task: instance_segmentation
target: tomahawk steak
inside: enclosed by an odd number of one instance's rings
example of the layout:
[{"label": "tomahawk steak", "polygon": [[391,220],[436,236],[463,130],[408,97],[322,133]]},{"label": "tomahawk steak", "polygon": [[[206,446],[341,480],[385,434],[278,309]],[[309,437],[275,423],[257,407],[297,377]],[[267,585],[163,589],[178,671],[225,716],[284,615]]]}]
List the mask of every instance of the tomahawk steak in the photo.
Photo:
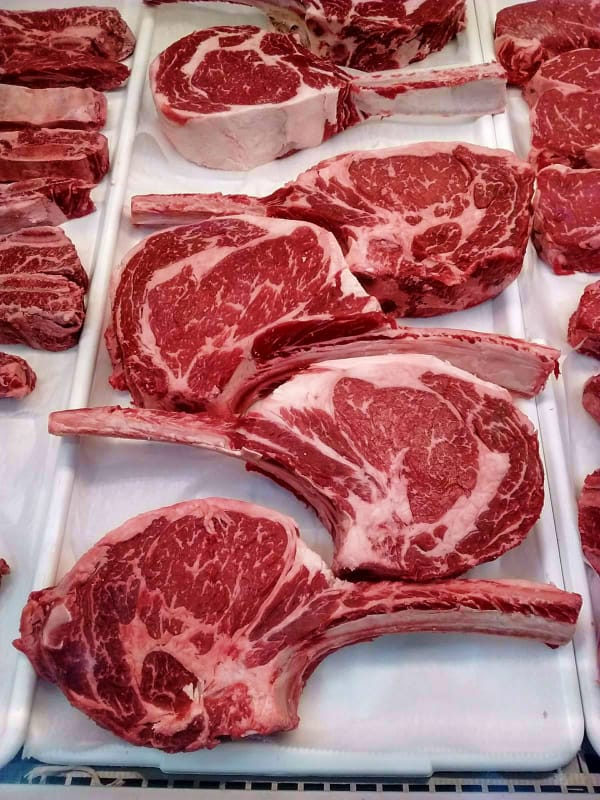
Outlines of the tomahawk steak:
[{"label": "tomahawk steak", "polygon": [[109,165],[108,142],[104,135],[96,131],[86,131],[62,129],[42,129],[31,130],[0,131],[0,182],[8,182],[39,178],[75,178],[91,184],[98,183],[108,171]]},{"label": "tomahawk steak", "polygon": [[496,18],[495,33],[495,46],[498,59],[507,71],[509,83],[522,85],[532,78],[542,63],[560,53],[580,48],[600,48],[600,1],[592,0],[535,0],[508,6],[499,11]]},{"label": "tomahawk steak", "polygon": [[196,31],[175,42],[155,58],[150,68],[150,83],[161,127],[174,146],[185,158],[208,167],[223,169],[249,169],[303,148],[315,146],[337,133],[370,117],[403,113],[466,114],[497,113],[505,107],[505,75],[498,64],[427,71],[389,71],[374,75],[352,76],[329,61],[318,57],[302,46],[290,35],[268,32],[252,26],[225,26]]},{"label": "tomahawk steak", "polygon": [[102,93],[90,88],[83,89],[74,87],[38,89],[34,89],[0,83],[0,130],[11,130],[23,128],[51,128],[100,129],[105,125],[107,116],[107,101]]},{"label": "tomahawk steak", "polygon": [[569,320],[568,331],[568,342],[580,353],[594,357],[600,358],[600,281],[596,281],[585,288],[577,308]]},{"label": "tomahawk steak", "polygon": [[437,315],[474,306],[497,295],[520,273],[530,230],[530,205],[534,176],[532,168],[509,152],[460,143],[423,142],[405,147],[348,153],[323,161],[271,195],[261,198],[244,195],[154,195],[133,197],[131,207],[132,221],[137,224],[181,224],[217,216],[246,213],[306,220],[327,228],[337,237],[349,268],[368,292],[378,298],[384,311],[405,317]]},{"label": "tomahawk steak", "polygon": [[292,519],[265,508],[235,500],[211,498],[180,503],[137,516],[102,538],[54,587],[32,593],[21,617],[20,638],[13,644],[28,656],[40,678],[56,684],[70,702],[100,725],[132,743],[174,752],[216,747],[223,740],[290,730],[299,725],[298,704],[306,680],[324,657],[342,647],[385,634],[421,631],[480,633],[530,638],[556,646],[571,640],[582,599],[553,586],[519,581],[452,580],[424,586],[394,582],[350,583],[336,579],[321,559],[304,544]]},{"label": "tomahawk steak", "polygon": [[58,412],[50,416],[50,431],[55,434],[95,434],[186,443],[219,451],[245,460],[249,468],[269,475],[312,506],[334,539],[334,571],[339,574],[365,574],[423,581],[460,574],[471,567],[494,558],[521,543],[541,513],[543,501],[543,474],[535,431],[529,420],[513,405],[508,392],[428,355],[389,355],[330,361],[312,365],[251,406],[243,416],[224,418],[151,410],[110,408]]},{"label": "tomahawk steak", "polygon": [[97,90],[104,91],[115,89],[121,86],[129,77],[130,71],[125,64],[98,56],[88,52],[76,52],[70,51],[66,54],[58,49],[40,47],[34,50],[18,49],[5,57],[0,54],[0,79],[2,83],[19,85],[37,88],[54,87],[92,87]]},{"label": "tomahawk steak", "polygon": [[[369,72],[393,69],[425,58],[429,53],[441,50],[465,25],[465,0],[397,0],[391,4],[389,0],[371,0],[367,3],[354,0],[241,0],[229,1],[259,8],[268,15],[275,29],[292,33],[315,53],[338,64]],[[158,5],[179,0],[145,0],[147,5]]]},{"label": "tomahawk steak", "polygon": [[[31,393],[35,387],[36,383],[36,374],[27,362],[20,357],[2,352],[0,352],[0,398],[10,398],[21,399]],[[2,562],[0,559],[0,577],[2,573],[1,568]]]},{"label": "tomahawk steak", "polygon": [[62,57],[67,60],[72,51],[89,52],[108,59],[121,60],[132,54],[135,44],[135,38],[117,8],[83,6],[62,9],[54,8],[41,11],[18,11],[0,10],[0,57],[8,55],[16,49],[27,49],[35,53],[39,48],[51,47],[62,53],[68,51],[69,55]]},{"label": "tomahawk steak", "polygon": [[551,164],[558,163],[578,169],[588,167],[600,167],[600,131],[595,122],[598,108],[598,92],[576,90],[566,93],[559,89],[550,89],[541,95],[531,110],[530,117],[532,134],[529,160],[539,170]]},{"label": "tomahawk steak", "polygon": [[588,413],[600,424],[600,375],[595,375],[588,379],[585,384],[583,389],[582,402],[583,406]]},{"label": "tomahawk steak", "polygon": [[586,477],[579,499],[578,524],[584,554],[588,562],[599,575],[600,573],[600,470],[597,470]]},{"label": "tomahawk steak", "polygon": [[600,49],[584,48],[563,53],[543,63],[530,81],[523,88],[523,95],[529,105],[533,106],[544,92],[553,89],[558,89],[564,96],[578,89],[586,91],[598,91],[600,76]]},{"label": "tomahawk steak", "polygon": [[92,185],[73,178],[38,178],[0,185],[0,234],[10,233],[25,227],[42,226],[56,226],[68,220],[84,216],[93,212],[96,208],[90,197]]},{"label": "tomahawk steak", "polygon": [[585,272],[600,272],[600,196],[597,189],[600,184],[600,169],[575,169],[561,165],[552,165],[540,171],[537,176],[537,189],[534,197],[533,240],[539,254],[552,268],[557,275],[568,275],[576,271]]}]

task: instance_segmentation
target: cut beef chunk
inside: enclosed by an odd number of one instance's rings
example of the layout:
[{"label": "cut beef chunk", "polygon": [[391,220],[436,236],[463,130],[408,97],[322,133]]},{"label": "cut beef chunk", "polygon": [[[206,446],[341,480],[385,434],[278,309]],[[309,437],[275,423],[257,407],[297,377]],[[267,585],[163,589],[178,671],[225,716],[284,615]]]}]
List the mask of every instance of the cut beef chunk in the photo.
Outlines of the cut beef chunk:
[{"label": "cut beef chunk", "polygon": [[588,49],[584,48],[563,53],[544,63],[529,82],[523,88],[523,95],[529,105],[533,106],[544,92],[553,89],[559,90],[564,96],[578,89],[586,91],[597,91],[600,79],[600,49]]},{"label": "cut beef chunk", "polygon": [[[315,53],[338,64],[369,72],[397,68],[425,58],[429,53],[441,50],[465,25],[465,0],[402,0],[392,3],[387,0],[371,0],[367,3],[354,0],[342,3],[331,0],[230,0],[259,8],[267,13],[275,29],[292,33]],[[178,0],[144,0],[149,6]]]},{"label": "cut beef chunk", "polygon": [[10,54],[13,50],[26,48],[34,52],[40,47],[51,47],[60,52],[69,51],[89,52],[108,59],[121,60],[132,54],[135,44],[135,38],[117,8],[82,6],[62,9],[54,8],[41,11],[18,11],[0,10],[0,56]]},{"label": "cut beef chunk", "polygon": [[0,133],[0,182],[20,181],[35,178],[71,178],[78,179],[90,184],[97,184],[108,171],[109,165],[108,143],[106,137],[98,132],[43,128],[34,130],[6,131]]},{"label": "cut beef chunk", "polygon": [[583,389],[582,402],[583,406],[588,413],[600,424],[600,375],[595,375],[586,382]]},{"label": "cut beef chunk", "polygon": [[59,50],[41,47],[35,50],[16,50],[6,57],[0,56],[0,80],[4,83],[36,88],[59,87],[91,87],[101,92],[118,88],[129,78],[130,71],[127,66],[117,61],[112,61],[89,53],[71,52],[66,55]]},{"label": "cut beef chunk", "polygon": [[600,358],[600,281],[596,281],[585,288],[576,310],[571,317],[568,326],[568,340],[571,346],[583,354],[598,358]]},{"label": "cut beef chunk", "polygon": [[70,219],[81,217],[93,212],[95,207],[90,195],[92,185],[73,178],[38,178],[0,185],[0,234],[10,233],[26,227],[43,226],[56,226]]},{"label": "cut beef chunk", "polygon": [[584,554],[588,562],[596,572],[600,575],[600,470],[597,470],[586,477],[579,499],[578,525]]},{"label": "cut beef chunk", "polygon": [[10,569],[7,563],[4,559],[0,558],[0,582],[1,584],[2,577],[7,575],[10,573]]},{"label": "cut beef chunk", "polygon": [[77,343],[85,315],[84,304],[84,289],[62,275],[18,274],[16,275],[0,275],[0,343],[9,344],[25,344],[37,349],[56,351],[68,349]]},{"label": "cut beef chunk", "polygon": [[0,237],[0,276],[15,274],[30,275],[39,274],[63,276],[86,290],[88,286],[88,277],[82,265],[73,243],[59,227],[38,227],[19,230],[14,233]]},{"label": "cut beef chunk", "polygon": [[[12,398],[19,399],[23,398],[32,392],[36,384],[36,374],[26,361],[20,357],[0,352],[0,398]],[[0,577],[2,574],[1,569],[4,562],[0,558]]]},{"label": "cut beef chunk", "polygon": [[520,85],[532,78],[542,63],[562,52],[583,48],[600,48],[600,2],[596,0],[547,0],[536,0],[532,2],[519,3],[500,10],[497,15],[495,29],[495,46],[498,59],[507,71],[509,82]]},{"label": "cut beef chunk", "polygon": [[91,88],[80,89],[75,87],[36,89],[0,84],[0,130],[7,130],[25,128],[49,128],[100,129],[105,125],[107,116],[107,101],[103,94]]},{"label": "cut beef chunk", "polygon": [[423,586],[395,582],[349,583],[336,579],[321,559],[300,540],[294,520],[257,505],[210,497],[144,513],[108,534],[86,553],[57,586],[32,593],[21,617],[20,636],[13,644],[28,656],[39,677],[56,684],[74,706],[128,742],[173,752],[212,748],[224,740],[291,730],[299,725],[298,704],[305,681],[325,656],[339,648],[385,634],[424,631],[496,634],[536,639],[556,647],[571,640],[582,598],[551,586],[519,581],[454,580]]},{"label": "cut beef chunk", "polygon": [[152,235],[130,251],[117,271],[112,308],[112,326],[106,337],[114,367],[111,383],[116,388],[128,388],[137,405],[199,412],[223,392],[228,383],[241,381],[254,348],[268,353],[288,345],[313,343],[344,335],[363,333],[386,324],[377,301],[367,295],[348,270],[338,244],[330,233],[309,223],[244,216],[208,220],[198,225],[181,227]]},{"label": "cut beef chunk", "polygon": [[600,167],[600,130],[593,121],[597,112],[598,104],[598,94],[594,92],[576,91],[565,94],[559,89],[550,89],[542,94],[533,108],[530,116],[532,132],[531,147],[529,159],[539,170],[551,164],[558,163],[578,169],[588,167]]},{"label": "cut beef chunk", "polygon": [[467,114],[494,113],[503,109],[505,101],[505,72],[496,64],[427,71],[389,71],[373,76],[356,76],[313,54],[289,35],[269,32],[250,26],[234,26],[199,30],[177,41],[156,57],[150,68],[150,83],[161,126],[174,147],[186,158],[196,163],[219,169],[249,169],[303,148],[315,146],[337,133],[370,117],[404,113]]},{"label": "cut beef chunk", "polygon": [[342,247],[348,266],[369,293],[378,298],[384,310],[405,317],[437,315],[474,306],[497,295],[520,273],[530,230],[530,205],[534,176],[532,168],[508,151],[484,148],[466,144],[430,142],[398,148],[355,152],[324,160],[269,196],[260,198],[243,195],[151,195],[132,198],[132,222],[139,224],[180,224],[217,216],[247,213],[306,220],[331,230]]},{"label": "cut beef chunk", "polygon": [[267,474],[313,507],[334,539],[334,570],[338,574],[365,574],[423,581],[456,575],[476,565],[495,558],[521,543],[539,516],[543,502],[543,474],[536,433],[530,421],[512,404],[509,393],[428,355],[391,355],[324,362],[311,366],[250,407],[243,417],[221,418],[151,410],[109,408],[59,412],[50,416],[50,432],[57,434],[96,434],[185,443],[223,452],[245,460],[250,468]]},{"label": "cut beef chunk", "polygon": [[556,274],[567,275],[576,272],[600,272],[600,196],[598,190],[600,183],[600,169],[577,170],[561,165],[553,165],[541,170],[537,177],[537,189],[534,197],[533,240],[539,254],[552,268]]}]

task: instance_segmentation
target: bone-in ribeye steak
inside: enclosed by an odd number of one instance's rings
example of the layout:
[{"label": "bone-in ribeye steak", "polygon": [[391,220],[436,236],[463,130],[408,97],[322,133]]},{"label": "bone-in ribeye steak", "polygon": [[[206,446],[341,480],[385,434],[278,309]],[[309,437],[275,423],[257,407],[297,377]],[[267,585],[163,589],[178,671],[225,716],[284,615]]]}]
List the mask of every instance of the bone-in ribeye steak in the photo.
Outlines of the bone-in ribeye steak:
[{"label": "bone-in ribeye steak", "polygon": [[0,57],[9,54],[15,49],[28,49],[34,52],[41,47],[51,47],[61,52],[69,51],[90,52],[107,59],[121,60],[132,54],[135,44],[135,38],[117,8],[82,6],[62,9],[54,8],[42,11],[18,11],[0,10]]},{"label": "bone-in ribeye steak", "polygon": [[0,182],[9,182],[39,178],[75,178],[90,184],[97,184],[108,171],[109,163],[108,142],[104,135],[96,131],[91,131],[41,128],[43,129],[4,131],[0,132]]},{"label": "bone-in ribeye steak", "polygon": [[336,579],[320,558],[304,544],[292,519],[265,508],[235,500],[211,498],[180,503],[135,517],[100,540],[55,587],[32,593],[24,610],[16,647],[27,655],[41,678],[56,684],[71,703],[101,725],[130,742],[173,752],[212,748],[225,739],[290,730],[298,726],[298,703],[306,680],[324,657],[342,647],[389,633],[424,631],[479,633],[526,637],[558,646],[571,640],[582,598],[551,586],[519,581],[454,580],[423,586],[396,582],[350,583]]},{"label": "bone-in ribeye steak", "polygon": [[509,82],[521,85],[531,79],[542,63],[562,52],[582,48],[600,48],[600,2],[596,0],[536,0],[508,6],[497,13],[495,29],[495,46],[498,59],[507,71]]},{"label": "bone-in ribeye steak", "polygon": [[585,288],[577,308],[569,320],[568,331],[568,342],[581,353],[600,359],[600,281],[596,281]]},{"label": "bone-in ribeye steak", "polygon": [[70,219],[78,218],[91,213],[96,209],[90,195],[93,185],[74,178],[36,178],[0,185],[0,234],[10,233],[27,227],[42,226],[57,226]]},{"label": "bone-in ribeye steak", "polygon": [[27,362],[20,357],[2,352],[0,352],[0,397],[20,399],[31,393],[35,387],[36,383],[36,374]]},{"label": "bone-in ribeye steak", "polygon": [[[276,29],[282,31],[290,31],[315,53],[336,63],[367,72],[394,69],[425,58],[428,54],[442,49],[465,25],[465,0],[398,0],[392,3],[388,0],[372,0],[365,2],[358,0],[253,0],[230,0],[259,8],[267,13]],[[147,5],[156,5],[179,0],[145,0]]]},{"label": "bone-in ribeye steak", "polygon": [[0,130],[13,130],[23,128],[65,128],[94,130],[105,126],[107,115],[107,101],[103,94],[91,88],[79,88],[75,87],[36,89],[0,83]]},{"label": "bone-in ribeye steak", "polygon": [[600,424],[600,375],[595,375],[587,380],[583,388],[582,401],[583,406],[588,413]]},{"label": "bone-in ribeye steak", "polygon": [[476,305],[497,295],[520,273],[530,230],[530,203],[534,177],[532,168],[509,152],[459,143],[425,142],[399,148],[354,152],[324,160],[269,196],[260,198],[243,195],[143,195],[132,199],[132,222],[139,224],[182,224],[214,216],[246,213],[306,220],[330,230],[339,241],[350,269],[367,291],[379,300],[384,311],[400,316],[432,316]]},{"label": "bone-in ribeye steak", "polygon": [[5,57],[0,54],[0,80],[6,84],[14,84],[36,88],[59,87],[91,87],[99,91],[105,91],[119,88],[129,78],[130,70],[125,64],[107,59],[87,52],[62,51],[50,48],[39,47],[34,50],[24,49],[17,49]]},{"label": "bone-in ribeye steak", "polygon": [[600,196],[597,189],[600,184],[600,169],[575,169],[561,165],[552,165],[540,171],[537,176],[537,189],[534,197],[533,240],[539,254],[552,268],[556,274],[565,275],[575,272],[600,272]]},{"label": "bone-in ribeye steak", "polygon": [[597,470],[586,477],[578,502],[578,525],[584,554],[587,560],[596,572],[600,575],[600,470]]},{"label": "bone-in ribeye steak", "polygon": [[334,571],[340,574],[361,573],[422,581],[460,574],[471,567],[494,558],[521,543],[539,516],[543,501],[543,475],[535,431],[529,420],[513,405],[508,392],[428,355],[388,355],[330,361],[312,365],[251,406],[243,416],[224,418],[152,410],[108,408],[58,412],[50,416],[50,432],[57,434],[97,434],[185,443],[219,451],[244,459],[251,469],[261,471],[287,487],[313,507],[334,539]]},{"label": "bone-in ribeye steak", "polygon": [[73,245],[61,229],[45,228],[31,228],[0,237],[0,343],[23,343],[35,348],[56,351],[70,348],[77,342],[85,314],[84,301],[87,278]]},{"label": "bone-in ribeye steak", "polygon": [[533,106],[544,92],[555,88],[565,95],[578,89],[589,91],[597,91],[600,77],[600,49],[583,48],[563,53],[543,63],[530,81],[523,88],[523,95],[529,105]]},{"label": "bone-in ribeye steak", "polygon": [[405,113],[467,114],[496,113],[505,107],[505,74],[498,64],[472,66],[453,69],[386,72],[375,75],[354,76],[303,47],[290,35],[268,32],[252,26],[226,26],[199,30],[173,43],[153,61],[150,70],[150,83],[161,127],[174,146],[185,158],[202,165],[220,169],[249,169],[303,148],[315,146],[339,132],[369,117]]}]

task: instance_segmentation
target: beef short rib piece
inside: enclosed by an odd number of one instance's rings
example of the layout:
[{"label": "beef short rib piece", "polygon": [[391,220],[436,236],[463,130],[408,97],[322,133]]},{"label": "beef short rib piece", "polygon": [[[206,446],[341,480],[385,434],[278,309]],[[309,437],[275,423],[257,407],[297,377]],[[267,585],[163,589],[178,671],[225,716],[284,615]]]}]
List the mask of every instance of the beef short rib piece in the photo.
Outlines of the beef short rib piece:
[{"label": "beef short rib piece", "polygon": [[250,407],[242,417],[221,418],[151,410],[107,408],[57,412],[50,417],[50,432],[61,435],[92,434],[183,443],[219,451],[245,460],[250,469],[264,472],[312,506],[335,541],[334,570],[337,574],[365,574],[423,581],[452,576],[492,559],[521,543],[539,516],[543,502],[543,475],[536,434],[530,421],[515,407],[506,391],[432,357],[420,355],[388,355],[324,362],[311,366]]},{"label": "beef short rib piece", "polygon": [[89,184],[96,184],[104,177],[109,167],[108,143],[106,137],[99,132],[62,129],[43,129],[4,131],[0,132],[0,182],[9,182],[39,178],[72,178],[81,180]]},{"label": "beef short rib piece", "polygon": [[600,49],[584,48],[563,53],[543,63],[530,81],[523,88],[523,96],[530,106],[533,106],[544,92],[553,89],[559,90],[564,96],[577,89],[588,91],[597,91],[600,78]]},{"label": "beef short rib piece", "polygon": [[583,488],[579,497],[578,508],[578,525],[584,554],[588,562],[596,572],[600,575],[600,470],[597,470],[586,477]]},{"label": "beef short rib piece", "polygon": [[551,586],[519,581],[454,580],[422,586],[395,582],[349,583],[336,579],[321,559],[302,542],[292,519],[256,505],[211,497],[140,514],[107,535],[82,557],[57,586],[32,593],[21,617],[20,638],[13,643],[29,658],[39,677],[57,685],[76,708],[130,743],[176,752],[216,747],[222,740],[292,730],[299,724],[298,703],[306,680],[325,656],[339,648],[385,634],[422,631],[483,633],[536,639],[554,646],[571,640],[582,598]]},{"label": "beef short rib piece", "polygon": [[10,233],[27,227],[42,226],[57,226],[68,220],[85,216],[93,212],[95,207],[90,195],[93,185],[75,178],[37,178],[0,185],[0,234]]},{"label": "beef short rib piece", "polygon": [[592,0],[583,3],[578,0],[535,0],[531,2],[514,4],[500,10],[497,14],[495,28],[495,46],[498,59],[507,72],[509,83],[522,85],[532,78],[538,69],[544,62],[560,53],[581,48],[600,48],[600,1]]},{"label": "beef short rib piece", "polygon": [[363,333],[387,325],[377,301],[367,295],[348,269],[338,244],[330,233],[309,223],[244,216],[217,219],[154,234],[130,250],[115,274],[111,324],[106,337],[113,364],[112,386],[130,391],[136,405],[177,410],[202,411],[232,383],[243,380],[253,353],[268,353],[286,346],[319,342],[343,335]]},{"label": "beef short rib piece", "polygon": [[99,91],[105,91],[119,88],[128,79],[130,71],[127,65],[85,52],[69,52],[67,58],[64,52],[50,48],[39,47],[34,50],[22,49],[15,50],[5,57],[0,54],[0,80],[5,84],[14,84],[35,88],[62,87],[91,87]]},{"label": "beef short rib piece", "polygon": [[63,276],[87,290],[88,284],[88,277],[82,265],[74,245],[61,228],[53,227],[38,227],[19,230],[12,234],[0,237],[0,276],[19,274],[27,275],[38,274]]},{"label": "beef short rib piece", "polygon": [[[70,8],[52,8],[41,11],[18,11],[0,10],[0,58],[9,54],[16,49],[28,49],[34,53],[41,48],[50,47],[62,53],[64,60],[68,60],[72,51],[92,53],[106,59],[122,60],[134,52],[135,38],[117,8],[83,6]],[[65,51],[69,51],[69,57],[63,55]]]},{"label": "beef short rib piece", "polygon": [[79,88],[75,87],[34,89],[0,83],[0,130],[12,130],[24,128],[65,128],[90,130],[103,128],[106,123],[107,113],[107,101],[103,94],[91,88]]},{"label": "beef short rib piece", "polygon": [[[393,69],[425,58],[429,53],[441,50],[466,25],[464,0],[420,0],[416,3],[404,0],[390,4],[389,0],[372,0],[368,3],[352,0],[341,4],[332,0],[230,0],[262,9],[269,17],[275,29],[292,33],[316,54],[335,63],[368,72]],[[148,6],[179,0],[145,0]]]},{"label": "beef short rib piece", "polygon": [[584,385],[582,397],[582,404],[585,410],[600,424],[600,375],[595,375],[588,379]]},{"label": "beef short rib piece", "polygon": [[597,92],[583,91],[575,91],[565,94],[559,89],[550,89],[540,96],[531,111],[530,117],[532,133],[529,160],[539,170],[551,164],[563,164],[577,169],[589,167],[600,167],[600,131],[592,121],[597,111],[598,96]]},{"label": "beef short rib piece", "polygon": [[496,64],[427,71],[388,71],[374,75],[355,76],[312,53],[289,35],[268,32],[252,26],[224,26],[196,31],[174,43],[156,57],[150,68],[150,84],[161,127],[177,151],[191,161],[212,168],[246,170],[303,148],[315,146],[337,133],[370,117],[397,114],[475,114],[500,112],[505,105],[505,78],[503,69]]},{"label": "beef short rib piece", "polygon": [[600,281],[596,281],[585,288],[577,308],[569,320],[568,331],[568,340],[572,347],[582,354],[600,358]]},{"label": "beef short rib piece", "polygon": [[[36,383],[36,374],[27,362],[20,357],[2,352],[0,352],[0,398],[9,398],[22,399],[31,393],[35,387]],[[0,577],[1,573],[2,560],[0,560]]]},{"label": "beef short rib piece", "polygon": [[137,196],[132,199],[132,222],[139,224],[178,224],[198,221],[215,216],[247,213],[306,220],[327,228],[337,237],[349,268],[368,292],[378,298],[384,310],[405,317],[433,316],[470,307],[497,296],[520,273],[530,230],[530,205],[534,176],[532,168],[509,152],[459,143],[425,142],[398,148],[354,152],[324,160],[266,198],[241,195],[202,194]]},{"label": "beef short rib piece", "polygon": [[575,169],[561,165],[552,165],[541,170],[537,176],[537,189],[534,197],[533,240],[539,254],[552,268],[556,274],[567,275],[576,272],[600,272],[600,197],[598,193],[600,178],[600,169]]}]

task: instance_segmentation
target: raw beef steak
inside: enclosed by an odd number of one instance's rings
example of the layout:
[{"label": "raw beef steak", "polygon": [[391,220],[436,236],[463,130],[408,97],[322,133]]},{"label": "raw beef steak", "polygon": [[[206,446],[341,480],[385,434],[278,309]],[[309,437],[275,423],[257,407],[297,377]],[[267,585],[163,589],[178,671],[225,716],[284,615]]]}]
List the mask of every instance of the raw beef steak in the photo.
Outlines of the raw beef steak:
[{"label": "raw beef steak", "polygon": [[82,265],[74,245],[61,228],[53,227],[36,227],[20,230],[14,233],[0,237],[0,276],[15,274],[31,275],[33,274],[60,275],[77,284],[86,290],[88,286],[88,277]]},{"label": "raw beef steak", "polygon": [[572,347],[582,354],[600,358],[600,281],[596,281],[585,288],[576,310],[570,318],[568,328],[568,340]]},{"label": "raw beef steak", "polygon": [[523,95],[529,105],[533,106],[542,93],[551,89],[556,89],[565,95],[575,90],[580,89],[586,91],[597,91],[600,84],[600,49],[592,49],[584,48],[563,53],[543,63],[530,81],[523,88]]},{"label": "raw beef steak", "polygon": [[600,167],[600,130],[594,121],[598,106],[598,93],[586,91],[575,91],[565,94],[559,89],[550,89],[541,95],[531,110],[530,118],[532,133],[529,160],[539,170],[551,164],[558,163],[578,169],[588,167]]},{"label": "raw beef steak", "polygon": [[7,563],[4,559],[0,558],[0,582],[1,584],[2,577],[7,575],[10,573],[10,569]]},{"label": "raw beef steak", "polygon": [[74,87],[58,88],[34,89],[0,83],[0,130],[10,130],[24,128],[40,128],[100,129],[106,124],[107,112],[107,101],[102,93],[90,88],[83,89]]},{"label": "raw beef steak", "polygon": [[494,150],[461,143],[426,142],[398,148],[355,152],[330,158],[301,174],[298,178],[265,198],[242,195],[151,195],[132,198],[132,221],[137,224],[174,224],[198,221],[214,216],[247,213],[306,220],[327,228],[337,237],[349,268],[368,292],[378,298],[384,311],[405,317],[433,316],[470,307],[496,296],[515,279],[521,269],[531,226],[530,205],[534,176],[532,168],[506,150]]},{"label": "raw beef steak", "polygon": [[54,87],[91,87],[100,91],[112,90],[121,86],[129,78],[130,70],[125,64],[97,56],[91,53],[70,51],[67,59],[63,51],[40,47],[35,50],[19,49],[4,58],[0,52],[0,79],[2,83],[19,85],[37,88]]},{"label": "raw beef steak", "polygon": [[600,195],[598,191],[600,184],[600,169],[575,169],[561,165],[552,165],[540,171],[537,177],[537,189],[534,197],[533,240],[539,254],[552,268],[556,274],[565,275],[579,272],[600,272]]},{"label": "raw beef steak", "polygon": [[40,47],[51,47],[60,52],[69,51],[90,52],[108,59],[120,60],[125,58],[133,52],[135,41],[133,34],[117,9],[87,6],[68,8],[53,8],[41,11],[18,11],[0,10],[0,56],[9,54],[16,49],[28,49],[35,53]]},{"label": "raw beef steak", "polygon": [[588,562],[599,575],[600,573],[600,470],[597,470],[586,477],[582,491],[579,498],[578,525],[584,554]]},{"label": "raw beef steak", "polygon": [[312,506],[334,539],[334,571],[338,574],[363,574],[426,581],[460,574],[471,567],[493,559],[521,543],[539,516],[543,502],[543,474],[536,433],[530,421],[514,406],[507,391],[427,355],[388,355],[330,361],[312,365],[251,406],[243,416],[224,418],[151,410],[110,408],[58,412],[50,416],[50,431],[55,434],[94,434],[185,443],[219,451],[243,459],[251,469],[265,473]]},{"label": "raw beef steak", "polygon": [[129,743],[175,752],[215,747],[223,740],[290,730],[299,725],[298,703],[306,680],[324,657],[338,648],[385,634],[420,631],[469,632],[526,637],[559,646],[572,638],[582,598],[551,586],[518,581],[454,580],[423,586],[395,582],[349,583],[336,579],[321,559],[303,543],[293,520],[265,508],[239,501],[212,498],[181,503],[137,516],[107,535],[85,554],[56,587],[32,593],[22,615],[17,648],[28,656],[39,677],[56,684],[75,707]]},{"label": "raw beef steak", "polygon": [[56,226],[70,219],[81,217],[93,212],[95,207],[90,195],[92,185],[73,178],[38,178],[0,185],[0,234],[10,233],[25,227],[44,226]]},{"label": "raw beef steak", "polygon": [[137,406],[202,411],[232,382],[241,380],[254,353],[268,353],[288,345],[314,343],[344,335],[363,333],[387,324],[376,300],[369,297],[348,270],[338,244],[330,233],[309,223],[245,216],[215,219],[154,234],[130,250],[114,275],[111,327],[105,336],[113,364],[112,386],[130,391]]},{"label": "raw beef steak", "polygon": [[508,6],[499,11],[496,18],[495,33],[495,46],[498,59],[507,71],[509,82],[520,85],[532,78],[542,63],[560,53],[581,48],[600,48],[600,2],[596,0],[535,0]]},{"label": "raw beef steak", "polygon": [[[429,53],[441,50],[465,25],[465,0],[401,0],[391,3],[387,0],[372,0],[367,3],[354,0],[252,0],[230,0],[238,3],[259,8],[267,13],[275,29],[292,33],[315,53],[338,64],[369,72],[394,69],[425,58]],[[147,5],[156,5],[179,0],[145,0]]]},{"label": "raw beef steak", "polygon": [[505,74],[498,64],[427,71],[389,71],[376,75],[352,75],[303,47],[290,35],[268,32],[252,26],[227,26],[199,30],[175,42],[155,58],[150,67],[150,83],[160,125],[175,148],[186,158],[201,165],[221,169],[248,169],[307,147],[312,147],[369,117],[405,113],[464,114],[497,113],[505,107]]},{"label": "raw beef steak", "polygon": [[90,184],[97,184],[108,171],[109,165],[108,143],[106,137],[98,132],[61,129],[43,129],[0,132],[0,183],[39,178],[71,178],[78,179]]},{"label": "raw beef steak", "polygon": [[[0,398],[12,398],[19,399],[23,398],[32,392],[36,384],[36,374],[26,361],[20,357],[0,352]],[[6,563],[0,560],[0,577],[2,563]]]},{"label": "raw beef steak", "polygon": [[600,424],[600,375],[596,375],[588,379],[583,388],[582,403],[586,411]]}]

